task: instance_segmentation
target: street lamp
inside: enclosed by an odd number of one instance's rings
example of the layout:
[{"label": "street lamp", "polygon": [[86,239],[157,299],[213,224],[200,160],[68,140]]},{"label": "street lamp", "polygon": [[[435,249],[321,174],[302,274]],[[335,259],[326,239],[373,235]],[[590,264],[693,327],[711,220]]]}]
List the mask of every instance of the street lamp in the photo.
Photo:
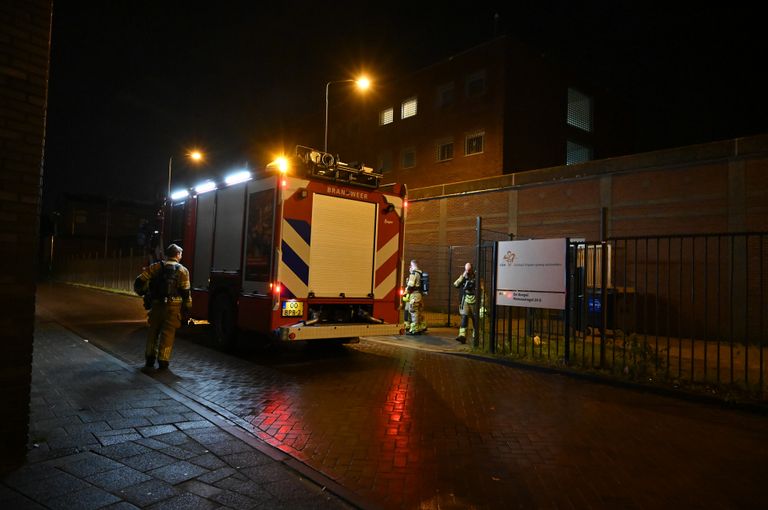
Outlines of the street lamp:
[{"label": "street lamp", "polygon": [[370,87],[370,81],[366,76],[362,76],[357,79],[347,79],[327,82],[325,88],[325,127],[324,148],[324,152],[327,152],[328,148],[328,122],[329,100],[329,89],[331,84],[342,83],[355,83],[358,89],[364,91]]},{"label": "street lamp", "polygon": [[[197,150],[193,150],[186,154],[189,159],[197,163],[204,161],[204,155],[201,151]],[[168,191],[167,196],[170,197],[171,195],[171,184],[172,168],[173,156],[171,155],[168,162]]]}]

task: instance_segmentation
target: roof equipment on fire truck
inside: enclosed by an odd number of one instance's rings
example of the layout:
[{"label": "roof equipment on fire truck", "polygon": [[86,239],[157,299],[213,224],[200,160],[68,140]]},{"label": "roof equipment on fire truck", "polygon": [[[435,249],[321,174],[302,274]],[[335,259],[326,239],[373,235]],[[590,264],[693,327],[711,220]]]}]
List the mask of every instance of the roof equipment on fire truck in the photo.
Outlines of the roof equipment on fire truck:
[{"label": "roof equipment on fire truck", "polygon": [[296,157],[304,167],[308,176],[329,180],[341,183],[345,183],[372,188],[378,188],[382,174],[374,172],[372,168],[359,163],[345,163],[339,160],[337,156],[305,146],[297,145],[296,150]]}]

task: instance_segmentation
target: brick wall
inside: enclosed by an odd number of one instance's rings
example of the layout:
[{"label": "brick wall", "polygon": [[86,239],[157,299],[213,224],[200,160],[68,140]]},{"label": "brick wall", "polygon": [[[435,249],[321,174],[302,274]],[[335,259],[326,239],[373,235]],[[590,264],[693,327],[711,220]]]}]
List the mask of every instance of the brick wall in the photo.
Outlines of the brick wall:
[{"label": "brick wall", "polygon": [[475,217],[482,216],[484,229],[515,233],[518,238],[580,237],[596,241],[600,238],[601,208],[607,208],[607,233],[609,237],[768,231],[768,134],[752,137],[595,161],[577,165],[550,168],[496,177],[409,190],[410,206],[406,235],[409,243],[421,239],[446,245],[457,245],[475,242]]},{"label": "brick wall", "polygon": [[[433,276],[430,297],[426,302],[427,311],[445,311],[451,278],[460,273],[463,262],[475,260],[476,218],[482,217],[483,239],[503,241],[505,233],[514,233],[518,239],[572,237],[595,241],[600,239],[602,209],[606,210],[606,237],[663,236],[725,233],[768,232],[768,135],[752,137],[590,162],[585,164],[550,168],[497,177],[409,190],[409,210],[406,225],[406,261],[417,257],[422,268]],[[754,235],[749,250],[739,239],[733,266],[724,266],[720,273],[725,277],[750,271],[751,296],[759,295],[762,249]],[[746,285],[738,278],[732,296],[722,292],[721,298],[734,301],[720,303],[722,310],[747,310]],[[670,243],[665,241],[658,260],[651,262],[651,269],[679,264],[688,245],[675,244],[672,254],[666,254]],[[695,324],[704,319],[684,306],[671,305],[660,313],[676,314],[674,323]],[[737,321],[730,326],[730,334],[741,335],[748,326],[750,338],[759,338],[760,318],[752,315],[750,321]],[[621,249],[641,250],[633,256],[639,266],[645,267],[642,252],[649,245],[642,241],[618,244]],[[697,292],[697,303],[703,303],[706,287],[700,274],[689,289]],[[699,236],[695,257],[685,252],[687,259],[701,262],[707,249]],[[709,241],[711,267],[719,248],[715,241]],[[624,275],[623,285],[643,287],[629,275]],[[728,279],[718,283],[710,280],[711,288],[729,289]],[[645,302],[656,302],[652,290],[644,289]],[[660,288],[667,288],[665,272],[661,270]],[[753,315],[760,303],[756,299],[749,309]],[[727,264],[729,250],[724,248],[722,263]],[[651,252],[656,253],[658,244],[651,240]],[[709,334],[714,334],[718,329],[710,325]],[[722,312],[722,320],[728,319],[726,312]]]},{"label": "brick wall", "polygon": [[41,191],[42,163],[48,73],[51,8],[51,0],[27,0],[0,3],[0,261],[5,269],[0,277],[0,330],[3,341],[3,355],[0,359],[0,393],[2,397],[4,418],[0,422],[0,472],[4,472],[23,462],[26,450],[29,410],[35,295],[36,261],[38,246],[39,212]]}]

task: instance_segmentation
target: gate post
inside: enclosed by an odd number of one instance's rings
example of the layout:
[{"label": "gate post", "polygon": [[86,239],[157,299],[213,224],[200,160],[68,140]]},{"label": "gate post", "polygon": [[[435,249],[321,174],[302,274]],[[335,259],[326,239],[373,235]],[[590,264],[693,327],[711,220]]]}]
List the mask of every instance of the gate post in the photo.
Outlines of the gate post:
[{"label": "gate post", "polygon": [[449,254],[448,263],[447,273],[448,287],[448,293],[447,314],[447,318],[446,327],[451,327],[451,321],[450,319],[452,311],[451,304],[451,296],[453,292],[452,280],[453,258],[453,246],[449,246],[448,249]]},{"label": "gate post", "polygon": [[564,317],[564,363],[568,366],[570,359],[570,331],[572,296],[572,280],[571,245],[570,238],[566,238],[566,259],[565,263],[566,281],[566,291]]},{"label": "gate post", "polygon": [[481,249],[482,241],[482,219],[479,215],[476,219],[476,251],[475,264],[476,272],[480,270]]},{"label": "gate post", "polygon": [[[495,301],[496,295],[497,276],[496,269],[498,265],[498,241],[494,241],[492,247],[493,251],[492,256],[491,281],[491,293],[489,293],[489,303],[486,303],[490,308],[489,348],[490,354],[495,354],[496,350],[496,335],[497,313]],[[482,307],[482,302],[480,304]]]},{"label": "gate post", "polygon": [[[475,262],[474,266],[476,275],[485,274],[485,261],[482,255],[482,218],[478,215],[476,218],[476,247]],[[478,347],[479,338],[475,342],[474,348]],[[492,331],[495,331],[495,327],[492,321]],[[474,325],[474,318],[473,320],[473,327]],[[478,333],[477,337],[479,337]]]},{"label": "gate post", "polygon": [[601,278],[600,282],[601,292],[601,325],[600,329],[601,333],[600,338],[600,368],[605,368],[605,351],[606,331],[608,323],[607,308],[607,297],[608,293],[607,286],[608,274],[607,276],[608,256],[608,251],[606,239],[607,235],[607,208],[602,206],[601,210],[600,233],[601,259]]}]

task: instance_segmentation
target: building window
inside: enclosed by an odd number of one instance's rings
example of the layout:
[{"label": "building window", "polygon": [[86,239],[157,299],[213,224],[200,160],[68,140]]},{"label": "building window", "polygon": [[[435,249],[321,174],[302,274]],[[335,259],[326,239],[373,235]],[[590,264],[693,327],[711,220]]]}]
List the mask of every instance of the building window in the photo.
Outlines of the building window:
[{"label": "building window", "polygon": [[567,142],[567,149],[566,164],[569,165],[580,163],[592,160],[593,156],[591,147],[569,140]]},{"label": "building window", "polygon": [[466,79],[466,96],[470,98],[480,96],[486,92],[486,74],[485,69],[469,75]]},{"label": "building window", "polygon": [[417,115],[417,99],[415,96],[404,101],[401,106],[401,119],[403,119]]},{"label": "building window", "polygon": [[379,124],[380,126],[389,124],[393,122],[393,111],[394,111],[392,107],[380,111],[379,117]]},{"label": "building window", "polygon": [[415,162],[416,152],[414,148],[407,148],[402,151],[401,158],[401,168],[406,169],[414,167],[416,163]]},{"label": "building window", "polygon": [[392,155],[391,151],[385,151],[379,154],[378,159],[378,171],[381,173],[389,173],[392,169]]},{"label": "building window", "polygon": [[455,94],[455,90],[454,83],[450,82],[442,85],[438,87],[437,94],[437,104],[438,108],[446,108],[454,103]]},{"label": "building window", "polygon": [[454,151],[454,145],[453,140],[444,140],[437,143],[437,161],[445,161],[453,159]]},{"label": "building window", "polygon": [[482,153],[484,150],[484,132],[476,132],[466,136],[465,143],[465,155],[469,155]]},{"label": "building window", "polygon": [[568,125],[578,128],[587,132],[592,132],[593,128],[592,121],[592,98],[576,90],[569,88],[568,93],[567,122]]}]

